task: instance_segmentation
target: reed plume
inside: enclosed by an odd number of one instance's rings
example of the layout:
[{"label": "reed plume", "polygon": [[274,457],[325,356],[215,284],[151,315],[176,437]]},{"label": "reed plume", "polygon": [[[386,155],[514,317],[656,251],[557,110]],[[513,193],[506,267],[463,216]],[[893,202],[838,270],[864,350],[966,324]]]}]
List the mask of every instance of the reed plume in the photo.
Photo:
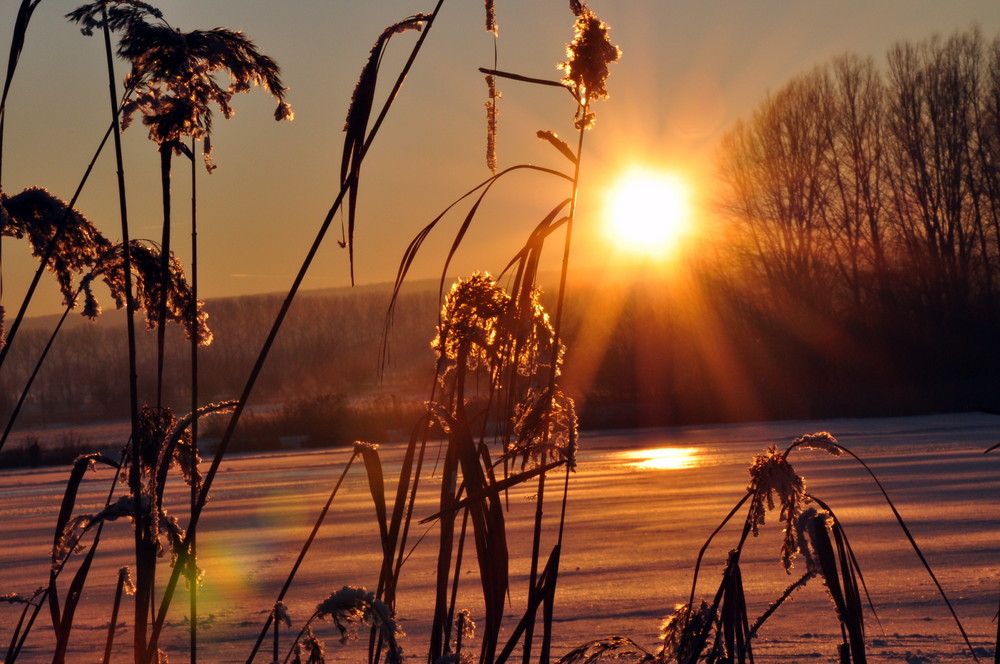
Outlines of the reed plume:
[{"label": "reed plume", "polygon": [[83,214],[46,190],[39,187],[30,187],[12,196],[0,193],[0,235],[16,238],[28,238],[34,256],[43,260],[51,243],[55,244],[46,266],[56,277],[65,304],[70,305],[74,302],[76,290],[73,281],[74,274],[80,274],[95,264],[111,244]]}]

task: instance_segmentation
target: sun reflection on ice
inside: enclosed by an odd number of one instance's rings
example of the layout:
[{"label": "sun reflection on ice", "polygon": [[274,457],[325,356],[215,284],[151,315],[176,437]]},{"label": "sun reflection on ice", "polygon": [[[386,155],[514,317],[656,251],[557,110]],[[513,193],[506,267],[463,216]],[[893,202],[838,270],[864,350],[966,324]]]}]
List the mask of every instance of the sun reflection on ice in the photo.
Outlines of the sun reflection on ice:
[{"label": "sun reflection on ice", "polygon": [[698,467],[701,463],[701,451],[697,448],[683,448],[671,447],[628,451],[620,453],[619,457],[626,461],[628,466],[644,470],[672,470]]}]

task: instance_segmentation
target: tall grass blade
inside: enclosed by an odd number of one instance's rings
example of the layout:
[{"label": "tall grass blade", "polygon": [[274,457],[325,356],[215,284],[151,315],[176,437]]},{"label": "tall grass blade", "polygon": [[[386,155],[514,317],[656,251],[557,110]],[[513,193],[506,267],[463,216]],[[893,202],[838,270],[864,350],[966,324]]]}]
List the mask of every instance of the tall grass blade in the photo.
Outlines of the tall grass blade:
[{"label": "tall grass blade", "polygon": [[479,72],[485,74],[517,81],[553,87],[568,89],[563,82],[546,79],[535,78],[498,70],[485,68],[479,68]]},{"label": "tall grass blade", "polygon": [[494,664],[505,664],[521,639],[530,624],[534,623],[539,608],[550,593],[549,588],[553,587],[549,582],[550,576],[555,573],[560,557],[558,545],[551,553],[545,566],[537,581],[536,585],[529,594],[528,605],[519,622],[512,631],[510,636],[500,653],[495,659]]},{"label": "tall grass blade", "polygon": [[[20,599],[7,598],[7,602],[20,601],[23,603],[23,608],[11,636],[4,660],[5,664],[13,664],[16,658],[17,646],[19,641],[23,642],[22,635],[26,635],[30,629],[39,610],[43,599],[40,599],[44,589],[39,588],[30,599],[18,598]],[[27,625],[25,623],[28,613],[34,607],[32,618]]]},{"label": "tall grass blade", "polygon": [[448,594],[454,536],[454,525],[456,514],[454,507],[455,493],[459,484],[458,477],[459,463],[457,445],[462,441],[454,430],[450,437],[441,472],[440,504],[442,516],[439,521],[440,530],[436,574],[435,604],[429,648],[429,660],[433,662],[445,654],[448,644],[448,636],[450,628],[448,621]]},{"label": "tall grass blade", "polygon": [[752,493],[748,492],[730,511],[722,521],[710,535],[702,545],[696,558],[692,581],[692,588],[689,600],[688,607],[693,606],[696,593],[697,584],[699,575],[704,558],[709,546],[714,539],[746,503],[752,497]]},{"label": "tall grass blade", "polygon": [[555,593],[557,585],[561,548],[561,541],[554,549],[551,555],[552,563],[550,573],[546,575],[543,602],[543,636],[539,656],[539,664],[548,664],[550,659],[553,630]]},{"label": "tall grass blade", "polygon": [[722,641],[723,650],[729,661],[740,664],[753,664],[753,658],[750,640],[751,631],[749,625],[745,595],[739,563],[735,561],[732,566],[732,570],[723,581],[724,590],[721,608],[719,614],[719,635]]},{"label": "tall grass blade", "polygon": [[122,598],[128,573],[128,567],[122,567],[119,572],[108,630],[105,646],[104,654],[101,660],[101,664],[110,664],[114,639],[117,628],[117,622]]},{"label": "tall grass blade", "polygon": [[852,587],[849,573],[842,577],[840,573],[849,562],[844,560],[834,548],[826,525],[822,523],[813,528],[815,536],[813,543],[816,559],[822,577],[837,610],[837,616],[847,637],[842,647],[847,653],[848,661],[854,664],[865,664],[866,660],[864,636],[863,619],[858,610],[859,598],[856,597],[856,588]]},{"label": "tall grass blade", "polygon": [[857,560],[846,534],[835,512],[823,501],[810,494],[810,499],[814,502],[822,509],[830,514],[837,525],[836,535],[842,540],[846,556],[849,558],[853,572],[857,580],[856,586],[859,584],[865,595],[868,606],[880,629],[882,624],[871,597],[860,566]]},{"label": "tall grass blade", "polygon": [[[99,528],[88,552],[77,571],[69,587],[57,630],[57,638],[53,658],[53,664],[63,664],[70,639],[76,610],[82,597],[83,588],[90,571],[92,563],[100,541],[100,533],[103,527],[103,523]],[[51,598],[55,593],[50,593]]]},{"label": "tall grass blade", "polygon": [[[405,550],[422,469],[428,440],[428,432],[431,420],[428,413],[413,428],[401,466],[395,501],[389,527],[389,545],[395,549],[383,561],[376,597],[383,598],[390,610],[395,611],[396,590],[402,567],[406,559]],[[416,456],[416,465],[414,469],[414,456]],[[396,556],[395,563],[391,557]]]},{"label": "tall grass blade", "polygon": [[545,130],[539,130],[536,134],[538,138],[549,143],[554,147],[573,164],[577,164],[578,160],[577,155],[573,153],[569,146],[553,132]]},{"label": "tall grass blade", "polygon": [[377,521],[379,528],[381,542],[384,556],[391,556],[389,540],[383,471],[377,448],[373,445],[363,444],[356,444],[356,450],[360,451],[365,467],[370,491],[374,504]]}]

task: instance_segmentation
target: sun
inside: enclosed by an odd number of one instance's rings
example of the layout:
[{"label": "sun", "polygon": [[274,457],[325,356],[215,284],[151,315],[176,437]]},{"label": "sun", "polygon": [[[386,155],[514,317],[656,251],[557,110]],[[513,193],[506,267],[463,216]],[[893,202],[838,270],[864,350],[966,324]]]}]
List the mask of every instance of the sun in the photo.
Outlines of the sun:
[{"label": "sun", "polygon": [[674,252],[683,238],[690,230],[691,208],[691,193],[689,184],[676,173],[656,171],[647,169],[634,169],[622,175],[608,192],[605,219],[606,234],[617,247],[629,252],[656,258],[666,258]]}]

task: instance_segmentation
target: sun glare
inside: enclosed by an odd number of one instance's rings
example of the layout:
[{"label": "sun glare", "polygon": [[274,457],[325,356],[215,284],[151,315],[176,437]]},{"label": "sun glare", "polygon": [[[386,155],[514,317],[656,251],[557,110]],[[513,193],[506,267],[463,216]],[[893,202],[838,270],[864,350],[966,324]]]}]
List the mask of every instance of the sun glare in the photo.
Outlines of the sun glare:
[{"label": "sun glare", "polygon": [[621,453],[620,457],[631,467],[643,470],[676,470],[696,467],[700,465],[699,459],[701,451],[697,448],[655,448],[657,449],[634,450]]},{"label": "sun glare", "polygon": [[691,215],[690,188],[686,181],[676,174],[649,170],[633,170],[622,176],[609,192],[607,201],[606,230],[608,236],[616,246],[624,250],[652,257],[665,258],[673,252],[689,229]]}]

